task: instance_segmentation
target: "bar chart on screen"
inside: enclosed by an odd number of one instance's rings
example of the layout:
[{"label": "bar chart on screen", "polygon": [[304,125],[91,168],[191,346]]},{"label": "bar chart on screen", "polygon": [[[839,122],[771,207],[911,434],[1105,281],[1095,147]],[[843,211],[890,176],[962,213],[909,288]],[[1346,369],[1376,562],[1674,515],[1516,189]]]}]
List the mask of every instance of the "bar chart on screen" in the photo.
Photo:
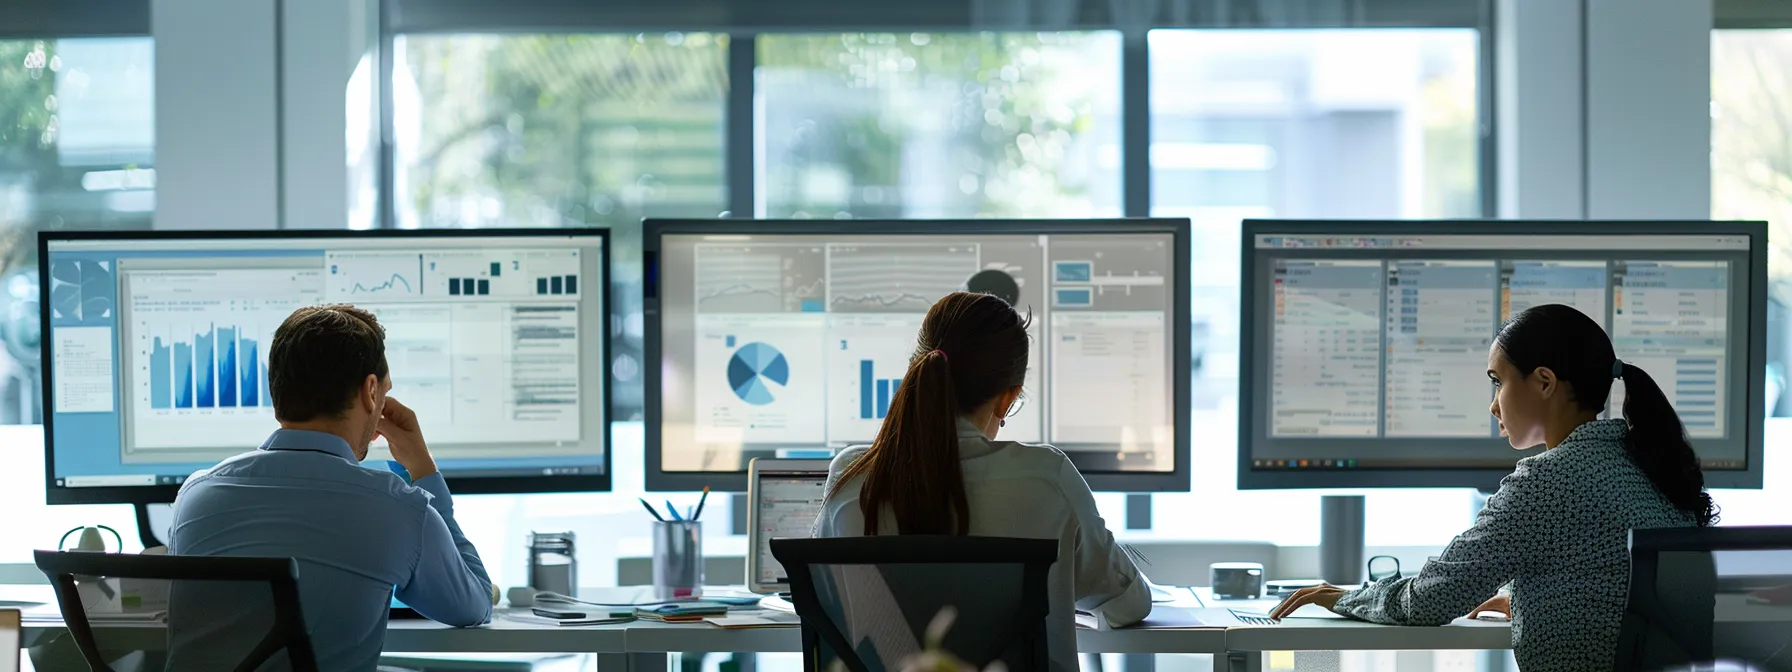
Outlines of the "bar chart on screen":
[{"label": "bar chart on screen", "polygon": [[316,271],[246,269],[214,272],[137,272],[125,277],[129,297],[128,348],[122,368],[126,373],[133,447],[145,451],[237,446],[272,424],[272,399],[268,392],[267,358],[274,331],[293,310],[322,300],[322,283]]}]

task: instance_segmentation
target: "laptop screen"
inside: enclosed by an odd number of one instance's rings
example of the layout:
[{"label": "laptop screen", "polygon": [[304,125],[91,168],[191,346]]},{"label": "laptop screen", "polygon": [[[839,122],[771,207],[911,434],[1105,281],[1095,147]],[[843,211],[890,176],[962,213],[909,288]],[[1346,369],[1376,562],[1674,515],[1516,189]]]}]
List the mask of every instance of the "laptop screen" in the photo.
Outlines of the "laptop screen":
[{"label": "laptop screen", "polygon": [[754,506],[758,507],[758,529],[754,530],[754,552],[759,555],[758,576],[754,578],[758,584],[788,584],[787,575],[771,553],[770,540],[785,538],[809,538],[812,534],[815,522],[822,512],[827,474],[823,472],[759,472]]}]

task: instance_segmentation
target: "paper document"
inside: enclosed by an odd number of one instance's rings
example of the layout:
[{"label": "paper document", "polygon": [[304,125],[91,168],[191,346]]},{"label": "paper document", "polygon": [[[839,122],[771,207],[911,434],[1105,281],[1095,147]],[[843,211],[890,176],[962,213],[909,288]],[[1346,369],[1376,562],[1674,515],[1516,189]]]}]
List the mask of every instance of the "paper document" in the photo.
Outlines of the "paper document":
[{"label": "paper document", "polygon": [[502,614],[503,618],[516,622],[538,625],[569,626],[581,626],[604,625],[632,622],[636,620],[633,616],[616,618],[608,617],[603,617],[576,619],[556,619],[538,616],[527,613],[508,613]]},{"label": "paper document", "polygon": [[800,625],[800,619],[793,614],[769,610],[758,610],[732,613],[726,616],[713,616],[702,619],[707,623],[719,627],[730,629],[742,629],[780,627],[794,627]]}]

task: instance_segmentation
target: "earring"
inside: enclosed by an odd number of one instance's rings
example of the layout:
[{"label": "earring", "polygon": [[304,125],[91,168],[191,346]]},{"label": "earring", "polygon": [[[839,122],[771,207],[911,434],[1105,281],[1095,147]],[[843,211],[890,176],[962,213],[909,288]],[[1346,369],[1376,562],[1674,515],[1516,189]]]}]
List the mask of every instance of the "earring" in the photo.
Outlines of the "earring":
[{"label": "earring", "polygon": [[1005,427],[1006,423],[1005,419],[1003,419],[999,421],[999,427]]}]

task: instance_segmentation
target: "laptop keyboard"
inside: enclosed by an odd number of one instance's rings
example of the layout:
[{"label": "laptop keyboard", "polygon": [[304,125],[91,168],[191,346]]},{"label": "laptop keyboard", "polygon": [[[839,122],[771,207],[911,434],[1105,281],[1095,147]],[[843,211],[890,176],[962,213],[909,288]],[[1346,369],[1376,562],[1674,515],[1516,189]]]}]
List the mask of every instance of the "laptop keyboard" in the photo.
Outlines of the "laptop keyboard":
[{"label": "laptop keyboard", "polygon": [[1229,610],[1239,621],[1247,625],[1260,626],[1267,626],[1276,625],[1279,623],[1271,619],[1266,615],[1262,614],[1235,610]]}]

